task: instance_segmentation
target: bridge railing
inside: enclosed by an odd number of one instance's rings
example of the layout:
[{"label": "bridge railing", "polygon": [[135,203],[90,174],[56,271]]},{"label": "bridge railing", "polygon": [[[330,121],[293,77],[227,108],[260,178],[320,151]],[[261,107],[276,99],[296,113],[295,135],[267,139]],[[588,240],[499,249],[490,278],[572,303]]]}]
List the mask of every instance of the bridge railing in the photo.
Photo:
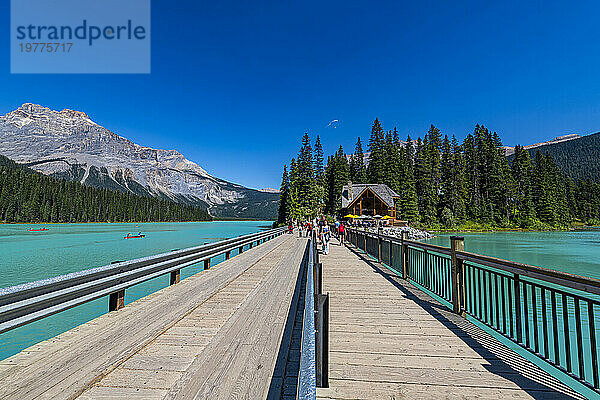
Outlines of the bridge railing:
[{"label": "bridge railing", "polygon": [[600,320],[600,280],[468,252],[464,251],[464,237],[451,237],[450,248],[420,242],[407,239],[405,234],[400,238],[349,228],[347,232],[348,241],[386,265],[399,275],[438,297],[457,313],[477,320],[590,388],[600,392],[598,340]]},{"label": "bridge railing", "polygon": [[308,264],[306,270],[305,306],[303,316],[303,324],[300,365],[298,377],[298,386],[297,398],[301,400],[316,400],[316,387],[328,387],[329,341],[329,293],[322,294],[322,265],[319,261],[319,255],[316,242],[316,235],[314,231],[308,243],[309,248],[307,260],[305,260]]},{"label": "bridge railing", "polygon": [[229,259],[232,251],[243,252],[244,246],[253,247],[284,233],[287,228],[283,227],[224,240],[199,246],[117,263],[11,287],[0,289],[0,333],[2,333],[90,301],[109,295],[109,312],[124,307],[124,297],[125,289],[165,274],[170,274],[170,285],[180,282],[180,269],[203,262],[205,270],[210,268],[210,262],[213,257],[225,254],[225,259]]}]

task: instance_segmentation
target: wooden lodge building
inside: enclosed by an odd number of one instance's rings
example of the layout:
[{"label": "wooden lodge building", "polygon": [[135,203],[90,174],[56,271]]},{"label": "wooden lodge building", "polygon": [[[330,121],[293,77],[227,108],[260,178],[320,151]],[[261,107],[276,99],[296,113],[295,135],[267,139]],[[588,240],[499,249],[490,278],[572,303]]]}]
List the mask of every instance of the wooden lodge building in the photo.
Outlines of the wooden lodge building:
[{"label": "wooden lodge building", "polygon": [[342,215],[349,214],[357,215],[374,216],[378,215],[382,217],[387,216],[392,218],[391,222],[406,223],[406,221],[399,221],[400,217],[396,207],[401,197],[385,184],[354,184],[350,183],[342,187]]}]

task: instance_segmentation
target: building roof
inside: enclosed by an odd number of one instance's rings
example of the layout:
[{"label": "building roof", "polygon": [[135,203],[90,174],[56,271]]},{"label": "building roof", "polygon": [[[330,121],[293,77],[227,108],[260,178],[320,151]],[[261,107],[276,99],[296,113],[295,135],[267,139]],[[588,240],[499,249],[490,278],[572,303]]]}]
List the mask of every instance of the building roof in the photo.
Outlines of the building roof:
[{"label": "building roof", "polygon": [[342,191],[342,208],[348,208],[367,188],[372,190],[388,207],[394,207],[394,199],[400,196],[385,184],[352,184],[343,186]]}]

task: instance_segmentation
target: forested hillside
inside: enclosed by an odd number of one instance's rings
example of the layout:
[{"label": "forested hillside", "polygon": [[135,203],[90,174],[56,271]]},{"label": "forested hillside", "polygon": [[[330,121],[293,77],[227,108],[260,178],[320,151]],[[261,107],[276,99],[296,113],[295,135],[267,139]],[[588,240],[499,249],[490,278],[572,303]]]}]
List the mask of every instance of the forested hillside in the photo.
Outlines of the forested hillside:
[{"label": "forested hillside", "polygon": [[105,222],[109,221],[132,222],[208,220],[212,219],[205,210],[195,207],[178,204],[165,200],[128,194],[113,190],[93,188],[74,182],[49,177],[18,164],[0,154],[0,222]]},{"label": "forested hillside", "polygon": [[[561,170],[573,179],[578,180],[589,179],[596,182],[600,182],[600,133],[593,134],[569,141],[541,146],[535,149],[529,150],[530,157],[534,157],[538,149],[541,153],[550,155]],[[514,156],[510,155],[508,160],[512,162]]]},{"label": "forested hillside", "polygon": [[[385,132],[380,122],[375,119],[368,144],[369,157],[367,166],[363,161],[362,142],[358,139],[354,153],[348,159],[341,146],[335,154],[329,157],[325,166],[318,135],[313,152],[310,137],[305,133],[298,157],[291,160],[289,170],[284,166],[279,213],[279,221],[284,222],[292,218],[308,218],[322,211],[333,216],[341,213],[341,188],[349,181],[356,183],[384,183],[401,195],[396,207],[401,218],[427,228],[481,228],[485,229],[508,228],[546,229],[567,227],[577,220],[591,224],[600,224],[600,182],[587,179],[573,179],[561,171],[553,156],[568,158],[578,150],[581,161],[599,149],[598,144],[580,139],[554,145],[562,150],[572,145],[574,149],[544,153],[544,147],[537,148],[533,156],[521,146],[517,146],[511,163],[505,158],[501,137],[480,124],[461,143],[453,136],[445,135],[433,125],[425,135],[414,140],[408,137],[405,144],[400,140],[396,129]],[[594,174],[584,169],[582,161],[578,176],[588,178]],[[594,134],[592,140],[599,140],[600,136]],[[596,164],[600,158],[588,159]]]}]

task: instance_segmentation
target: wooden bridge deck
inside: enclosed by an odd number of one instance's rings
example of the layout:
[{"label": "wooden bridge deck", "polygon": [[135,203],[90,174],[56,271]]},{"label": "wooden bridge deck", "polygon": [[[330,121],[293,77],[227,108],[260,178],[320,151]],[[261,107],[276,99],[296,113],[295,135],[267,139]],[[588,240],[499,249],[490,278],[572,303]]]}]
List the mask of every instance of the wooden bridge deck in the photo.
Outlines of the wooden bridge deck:
[{"label": "wooden bridge deck", "polygon": [[329,388],[317,388],[317,397],[321,399],[376,399],[380,400],[421,399],[558,399],[584,398],[539,368],[507,348],[489,335],[392,273],[383,266],[360,252],[339,245],[333,239],[329,255],[320,255],[323,266],[323,292],[330,292],[330,353]]},{"label": "wooden bridge deck", "polygon": [[54,338],[38,344],[0,363],[0,399],[29,399],[34,398],[57,399],[227,399],[232,398],[259,399],[269,397],[278,398],[284,387],[284,370],[278,357],[282,340],[291,335],[287,316],[297,299],[298,276],[307,241],[291,235],[283,235],[183,281],[130,304],[118,311],[112,312]]}]

